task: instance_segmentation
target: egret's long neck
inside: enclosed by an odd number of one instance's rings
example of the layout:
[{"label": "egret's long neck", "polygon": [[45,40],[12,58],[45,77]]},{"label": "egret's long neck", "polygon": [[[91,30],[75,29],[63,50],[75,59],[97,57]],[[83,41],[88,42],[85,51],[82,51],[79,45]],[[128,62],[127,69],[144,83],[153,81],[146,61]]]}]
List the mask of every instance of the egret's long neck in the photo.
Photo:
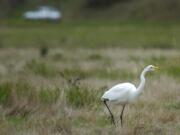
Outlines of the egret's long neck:
[{"label": "egret's long neck", "polygon": [[142,72],[140,76],[140,83],[138,87],[137,86],[137,91],[139,95],[142,91],[144,87],[145,83],[145,75],[147,71],[146,68],[142,71]]}]

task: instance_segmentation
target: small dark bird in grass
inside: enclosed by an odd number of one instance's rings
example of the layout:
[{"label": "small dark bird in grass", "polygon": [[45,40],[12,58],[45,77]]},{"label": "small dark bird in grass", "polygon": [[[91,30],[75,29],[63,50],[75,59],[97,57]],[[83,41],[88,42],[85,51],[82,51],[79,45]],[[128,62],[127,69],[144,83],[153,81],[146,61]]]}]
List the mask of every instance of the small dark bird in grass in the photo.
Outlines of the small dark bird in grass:
[{"label": "small dark bird in grass", "polygon": [[43,45],[40,49],[40,56],[42,57],[46,57],[47,56],[49,51],[48,47],[44,46]]}]

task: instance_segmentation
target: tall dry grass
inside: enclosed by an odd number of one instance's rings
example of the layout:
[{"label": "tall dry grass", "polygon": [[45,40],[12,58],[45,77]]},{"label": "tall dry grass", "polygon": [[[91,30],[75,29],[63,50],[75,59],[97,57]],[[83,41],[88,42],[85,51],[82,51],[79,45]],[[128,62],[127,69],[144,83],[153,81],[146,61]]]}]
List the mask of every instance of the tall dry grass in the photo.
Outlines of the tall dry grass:
[{"label": "tall dry grass", "polygon": [[[4,135],[81,135],[120,135],[170,135],[178,135],[180,131],[180,92],[179,77],[180,55],[178,50],[167,50],[151,49],[147,50],[139,49],[133,50],[117,48],[95,49],[86,48],[82,49],[74,49],[70,50],[66,48],[62,48],[50,49],[48,55],[44,58],[40,56],[37,48],[25,49],[19,49],[7,48],[0,50],[0,74],[1,78],[0,85],[0,133]],[[125,108],[124,119],[124,127],[121,127],[119,121],[119,114],[121,110],[121,106],[111,105],[112,110],[116,117],[116,121],[118,125],[116,128],[110,123],[108,111],[101,102],[100,98],[103,92],[115,84],[126,81],[134,82],[137,86],[139,82],[139,75],[141,71],[147,64],[157,64],[162,70],[147,75],[147,83],[143,92],[139,99]]]}]

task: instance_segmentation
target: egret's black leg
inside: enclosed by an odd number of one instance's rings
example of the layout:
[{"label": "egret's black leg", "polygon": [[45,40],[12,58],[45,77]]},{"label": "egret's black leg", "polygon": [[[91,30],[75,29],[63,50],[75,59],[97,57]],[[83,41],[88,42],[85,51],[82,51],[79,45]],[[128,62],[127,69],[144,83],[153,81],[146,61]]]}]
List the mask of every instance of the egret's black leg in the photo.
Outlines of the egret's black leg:
[{"label": "egret's black leg", "polygon": [[106,102],[106,101],[105,99],[104,103],[106,106],[111,116],[111,120],[114,125],[116,126],[115,122],[114,117],[108,106]]},{"label": "egret's black leg", "polygon": [[124,109],[126,104],[124,104],[122,110],[121,114],[120,114],[121,126],[123,126],[123,115]]}]

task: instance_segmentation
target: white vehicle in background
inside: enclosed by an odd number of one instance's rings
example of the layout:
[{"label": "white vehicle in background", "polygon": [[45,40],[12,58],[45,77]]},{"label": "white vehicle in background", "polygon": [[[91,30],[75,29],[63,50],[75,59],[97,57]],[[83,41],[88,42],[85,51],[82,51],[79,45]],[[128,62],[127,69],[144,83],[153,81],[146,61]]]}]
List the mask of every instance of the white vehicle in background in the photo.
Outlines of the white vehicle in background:
[{"label": "white vehicle in background", "polygon": [[36,10],[32,11],[28,11],[23,14],[23,16],[25,19],[34,20],[60,20],[62,17],[62,15],[60,11],[53,7],[47,6],[41,6]]}]

